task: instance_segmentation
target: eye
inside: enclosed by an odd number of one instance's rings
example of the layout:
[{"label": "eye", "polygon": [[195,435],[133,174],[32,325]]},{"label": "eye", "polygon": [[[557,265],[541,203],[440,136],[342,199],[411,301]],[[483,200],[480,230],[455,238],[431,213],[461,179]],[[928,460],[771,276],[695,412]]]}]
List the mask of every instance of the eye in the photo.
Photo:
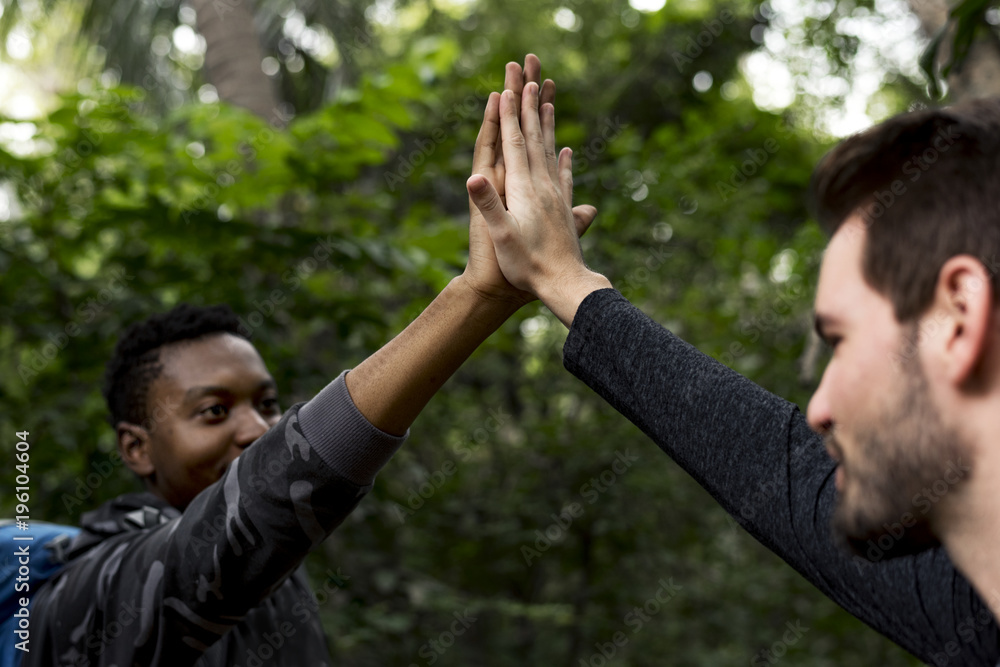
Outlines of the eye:
[{"label": "eye", "polygon": [[224,417],[228,414],[228,409],[225,405],[218,403],[210,406],[200,411],[200,414],[212,419],[218,419]]},{"label": "eye", "polygon": [[261,400],[259,411],[263,414],[271,415],[280,412],[280,405],[277,397],[270,397]]}]

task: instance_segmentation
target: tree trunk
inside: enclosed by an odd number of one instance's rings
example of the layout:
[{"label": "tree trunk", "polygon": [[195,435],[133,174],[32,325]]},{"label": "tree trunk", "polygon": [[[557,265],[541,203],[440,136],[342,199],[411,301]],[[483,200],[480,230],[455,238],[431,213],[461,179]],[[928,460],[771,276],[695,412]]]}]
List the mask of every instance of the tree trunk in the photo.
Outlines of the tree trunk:
[{"label": "tree trunk", "polygon": [[245,108],[276,126],[282,126],[287,117],[281,110],[274,84],[261,68],[263,56],[249,0],[188,0],[196,13],[196,28],[206,41],[204,69],[206,78],[217,90],[220,100]]},{"label": "tree trunk", "polygon": [[[985,97],[1000,96],[1000,41],[991,31],[984,36],[979,37],[970,50],[967,58],[961,67],[954,67],[947,80],[949,97],[953,102]],[[923,32],[929,37],[933,37],[946,23],[950,6],[946,0],[908,0],[911,9],[921,22]],[[951,55],[951,43],[954,32],[953,26],[942,42],[935,62],[939,65],[947,61]]]}]

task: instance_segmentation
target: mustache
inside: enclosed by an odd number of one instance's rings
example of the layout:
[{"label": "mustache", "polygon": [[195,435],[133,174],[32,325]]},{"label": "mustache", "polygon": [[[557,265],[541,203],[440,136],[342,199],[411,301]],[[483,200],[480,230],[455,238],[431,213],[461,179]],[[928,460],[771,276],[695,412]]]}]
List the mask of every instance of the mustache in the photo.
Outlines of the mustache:
[{"label": "mustache", "polygon": [[840,443],[832,432],[829,432],[824,435],[824,445],[831,457],[839,463],[843,463],[843,450]]}]

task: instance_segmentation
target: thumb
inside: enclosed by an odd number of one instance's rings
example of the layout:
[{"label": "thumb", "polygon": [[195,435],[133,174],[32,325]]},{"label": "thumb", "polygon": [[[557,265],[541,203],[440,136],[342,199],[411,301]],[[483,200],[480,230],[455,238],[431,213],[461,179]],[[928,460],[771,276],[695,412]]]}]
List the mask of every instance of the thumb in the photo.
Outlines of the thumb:
[{"label": "thumb", "polygon": [[502,201],[493,185],[484,176],[477,174],[470,177],[467,181],[467,189],[471,199],[491,228],[505,224],[508,215]]},{"label": "thumb", "polygon": [[581,205],[572,208],[574,219],[575,228],[578,237],[582,237],[587,231],[597,215],[597,209],[589,205]]}]

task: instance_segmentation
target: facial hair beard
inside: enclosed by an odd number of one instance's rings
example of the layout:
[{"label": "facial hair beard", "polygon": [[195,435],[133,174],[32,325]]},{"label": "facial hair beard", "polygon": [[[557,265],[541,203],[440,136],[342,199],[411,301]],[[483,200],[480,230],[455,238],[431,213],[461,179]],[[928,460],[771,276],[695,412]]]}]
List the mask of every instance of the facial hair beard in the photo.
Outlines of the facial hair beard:
[{"label": "facial hair beard", "polygon": [[[898,400],[891,408],[856,432],[856,453],[844,470],[845,481],[844,492],[853,484],[851,503],[841,492],[833,516],[834,536],[857,556],[875,561],[918,553],[940,544],[932,529],[933,502],[941,500],[938,493],[928,496],[927,490],[944,481],[951,492],[954,486],[943,477],[950,467],[968,465],[971,458],[968,446],[954,429],[945,425],[929,394],[927,383],[918,359],[913,355],[903,355],[903,387]],[[831,433],[835,450],[844,451]]]}]

